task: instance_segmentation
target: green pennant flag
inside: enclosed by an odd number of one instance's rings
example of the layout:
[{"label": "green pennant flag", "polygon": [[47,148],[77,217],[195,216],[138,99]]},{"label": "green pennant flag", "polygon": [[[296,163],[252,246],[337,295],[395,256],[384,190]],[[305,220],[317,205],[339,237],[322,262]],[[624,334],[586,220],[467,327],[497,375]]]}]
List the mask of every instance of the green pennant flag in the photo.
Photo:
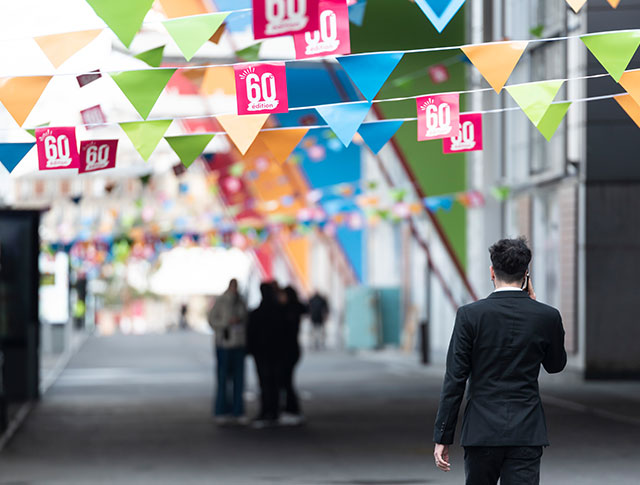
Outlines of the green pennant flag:
[{"label": "green pennant flag", "polygon": [[553,81],[546,81],[507,86],[505,88],[535,126],[538,126],[548,109],[557,93],[564,82],[563,80],[557,80]]},{"label": "green pennant flag", "polygon": [[163,52],[165,47],[164,45],[142,52],[134,56],[136,58],[144,62],[152,67],[159,67],[161,64],[163,56]]},{"label": "green pennant flag", "polygon": [[169,80],[177,69],[156,69],[150,70],[126,71],[110,75],[141,116],[146,119]]},{"label": "green pennant flag", "polygon": [[538,129],[547,140],[550,141],[567,112],[567,111],[572,102],[564,102],[550,105],[547,111],[537,126]]},{"label": "green pennant flag", "polygon": [[48,127],[50,123],[48,122],[37,126],[34,128],[25,129],[25,131],[29,133],[31,136],[35,137],[35,132],[36,128],[47,127]]},{"label": "green pennant flag", "polygon": [[154,120],[150,121],[130,122],[119,123],[121,127],[133,144],[135,148],[145,161],[147,161],[164,135],[164,134],[173,120]]},{"label": "green pennant flag", "polygon": [[507,199],[510,193],[510,188],[508,187],[495,187],[491,188],[491,193],[496,200],[499,201],[503,201]]},{"label": "green pennant flag", "polygon": [[154,0],[87,0],[87,3],[92,7],[95,12],[107,25],[128,49],[134,37],[139,30],[146,15],[152,5]]},{"label": "green pennant flag", "polygon": [[252,45],[243,49],[236,51],[236,55],[241,61],[250,62],[259,60],[259,53],[262,43],[259,43]]},{"label": "green pennant flag", "polygon": [[580,37],[585,45],[612,77],[617,82],[618,82],[635,53],[640,43],[640,31],[628,31],[624,32],[618,32],[596,35],[587,35]]},{"label": "green pennant flag", "polygon": [[178,156],[185,167],[189,168],[196,158],[201,155],[206,147],[213,138],[214,134],[205,134],[203,135],[188,135],[165,137],[166,140],[174,151]]},{"label": "green pennant flag", "polygon": [[229,174],[235,177],[240,177],[243,175],[245,167],[243,162],[238,162],[230,166],[229,170]]},{"label": "green pennant flag", "polygon": [[188,62],[192,58],[200,47],[205,44],[220,27],[230,12],[220,12],[209,14],[192,16],[173,19],[162,22],[166,29],[178,46],[184,57]]}]

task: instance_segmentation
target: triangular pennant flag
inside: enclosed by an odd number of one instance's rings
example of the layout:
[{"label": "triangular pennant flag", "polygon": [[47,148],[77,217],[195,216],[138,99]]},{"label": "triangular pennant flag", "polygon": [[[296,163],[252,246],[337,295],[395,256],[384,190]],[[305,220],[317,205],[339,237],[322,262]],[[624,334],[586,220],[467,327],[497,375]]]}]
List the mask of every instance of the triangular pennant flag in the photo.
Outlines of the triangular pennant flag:
[{"label": "triangular pennant flag", "polygon": [[264,142],[271,154],[275,157],[278,162],[283,163],[286,161],[292,152],[308,131],[308,128],[293,128],[284,130],[264,131],[260,133],[260,140]]},{"label": "triangular pennant flag", "polygon": [[357,26],[362,26],[363,24],[367,3],[366,1],[363,1],[349,6],[348,12],[349,14],[349,21]]},{"label": "triangular pennant flag", "polygon": [[615,9],[617,8],[620,2],[620,0],[607,0],[610,5]]},{"label": "triangular pennant flag", "polygon": [[270,114],[242,115],[242,116],[230,114],[228,115],[219,115],[216,118],[240,152],[244,155],[252,144],[258,134],[262,128],[267,119]]},{"label": "triangular pennant flag", "polygon": [[35,138],[35,131],[37,128],[48,127],[50,124],[50,122],[48,122],[39,125],[33,128],[25,129],[25,131]]},{"label": "triangular pennant flag", "polygon": [[52,76],[33,76],[31,77],[22,77],[0,78],[0,101],[21,127],[37,102],[50,80]]},{"label": "triangular pennant flag", "polygon": [[629,117],[633,120],[636,125],[640,128],[640,106],[628,93],[623,95],[615,96],[614,98],[618,103],[625,111]]},{"label": "triangular pennant flag", "polygon": [[184,57],[188,62],[193,57],[200,47],[206,43],[216,32],[229,14],[228,12],[221,12],[203,15],[199,15],[168,20],[162,22],[166,29],[178,46]]},{"label": "triangular pennant flag", "polygon": [[126,71],[110,75],[141,116],[146,119],[169,80],[177,69],[157,69],[153,70]]},{"label": "triangular pennant flag", "polygon": [[209,38],[209,42],[211,42],[217,45],[220,41],[222,36],[226,30],[225,24],[222,24],[213,35]]},{"label": "triangular pennant flag", "polygon": [[[168,19],[169,18],[183,17],[210,13],[210,11],[204,4],[204,0],[158,0]],[[221,8],[218,4],[219,10],[232,10],[225,8]]]},{"label": "triangular pennant flag", "polygon": [[635,53],[640,43],[640,31],[624,31],[595,35],[586,35],[581,37],[581,39],[590,51],[598,60],[616,82],[618,82]]},{"label": "triangular pennant flag", "polygon": [[161,65],[165,46],[163,45],[158,47],[148,50],[142,52],[134,56],[136,58],[144,62],[148,65],[152,67],[158,67]]},{"label": "triangular pennant flag", "polygon": [[385,82],[402,58],[403,53],[379,53],[375,54],[371,54],[347,56],[337,58],[338,61],[367,100],[372,101]]},{"label": "triangular pennant flag", "polygon": [[98,29],[96,30],[91,30],[65,33],[35,37],[34,39],[51,62],[56,69],[74,54],[87,45],[99,35],[102,31]]},{"label": "triangular pennant flag", "polygon": [[166,140],[180,159],[183,165],[187,168],[194,162],[197,157],[201,155],[204,150],[214,136],[213,134],[205,134],[203,135],[189,135],[165,137]]},{"label": "triangular pennant flag", "polygon": [[521,57],[527,46],[528,42],[524,41],[518,41],[514,42],[505,42],[473,45],[460,48],[464,53],[498,94],[500,92]]},{"label": "triangular pennant flag", "polygon": [[625,71],[619,80],[619,84],[632,96],[636,103],[640,103],[640,69],[637,70]]},{"label": "triangular pennant flag", "polygon": [[358,132],[372,151],[377,154],[382,148],[393,136],[402,125],[404,121],[390,120],[369,123],[363,123],[358,130]]},{"label": "triangular pennant flag", "polygon": [[465,2],[465,0],[415,0],[416,3],[427,17],[440,34],[462,6]]},{"label": "triangular pennant flag", "polygon": [[555,81],[546,81],[508,86],[505,88],[514,99],[534,125],[538,126],[548,109],[557,93],[564,82],[562,79]]},{"label": "triangular pennant flag", "polygon": [[316,110],[332,129],[345,146],[348,146],[367,114],[372,104],[363,102],[359,103],[340,104],[323,106],[316,106]]},{"label": "triangular pennant flag", "polygon": [[31,149],[35,144],[35,142],[29,142],[25,143],[0,143],[0,163],[11,173],[24,157]]},{"label": "triangular pennant flag", "polygon": [[147,161],[171,124],[172,120],[154,120],[150,121],[130,122],[119,123],[121,127],[133,144],[135,148],[145,161]]},{"label": "triangular pennant flag", "polygon": [[576,13],[578,13],[584,5],[585,4],[587,0],[566,0],[569,5],[573,10]]},{"label": "triangular pennant flag", "polygon": [[134,37],[140,28],[148,11],[150,10],[154,0],[86,0],[96,13],[110,28],[128,49]]},{"label": "triangular pennant flag", "polygon": [[537,128],[549,142],[566,114],[571,102],[564,102],[562,103],[552,104],[548,109],[537,126]]},{"label": "triangular pennant flag", "polygon": [[235,53],[238,58],[242,61],[251,62],[259,60],[259,53],[262,43],[254,44],[242,49],[236,51]]}]

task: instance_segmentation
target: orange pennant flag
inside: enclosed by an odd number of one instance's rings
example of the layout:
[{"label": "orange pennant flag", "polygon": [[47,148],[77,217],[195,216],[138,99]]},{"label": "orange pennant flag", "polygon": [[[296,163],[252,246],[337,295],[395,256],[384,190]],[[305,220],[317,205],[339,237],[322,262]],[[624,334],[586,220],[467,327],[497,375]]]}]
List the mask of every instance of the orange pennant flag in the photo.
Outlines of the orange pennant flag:
[{"label": "orange pennant flag", "polygon": [[81,49],[87,45],[97,37],[102,32],[101,28],[96,30],[91,30],[50,35],[35,37],[34,39],[56,69],[68,59]]},{"label": "orange pennant flag", "polygon": [[0,78],[0,101],[21,127],[37,102],[51,79],[51,76],[33,76],[29,77],[20,77]]},{"label": "orange pennant flag", "polygon": [[222,91],[223,94],[231,96],[236,94],[235,80],[234,68],[230,66],[216,66],[207,68],[206,69],[201,89],[201,93],[205,95],[210,95],[214,94],[218,91]]},{"label": "orange pennant flag", "polygon": [[582,7],[583,7],[587,0],[566,0],[569,5],[574,11],[576,13],[578,13]]},{"label": "orange pennant flag", "polygon": [[220,41],[222,36],[226,29],[226,25],[222,24],[218,29],[211,37],[208,42],[211,42],[217,45]]},{"label": "orange pennant flag", "polygon": [[206,71],[206,68],[199,68],[195,69],[182,69],[178,72],[190,81],[200,90],[202,86]]},{"label": "orange pennant flag", "polygon": [[268,149],[278,162],[283,163],[288,159],[292,152],[308,131],[308,128],[293,128],[291,129],[283,130],[265,131],[260,133],[260,140],[266,145]]},{"label": "orange pennant flag", "polygon": [[610,5],[615,9],[616,9],[620,2],[620,0],[607,0]]},{"label": "orange pennant flag", "polygon": [[169,19],[180,17],[184,17],[209,13],[212,11],[207,7],[205,6],[203,0],[159,0],[160,4],[166,15]]},{"label": "orange pennant flag", "polygon": [[508,79],[526,48],[528,43],[527,41],[516,41],[512,42],[506,42],[472,45],[460,48],[479,71],[496,92],[499,93]]},{"label": "orange pennant flag", "polygon": [[636,103],[640,104],[640,69],[636,70],[625,71],[619,80],[619,84],[631,95]]},{"label": "orange pennant flag", "polygon": [[267,119],[270,114],[241,115],[243,116],[231,114],[226,115],[220,115],[216,117],[217,120],[241,153],[244,155],[252,144],[258,134],[262,128]]},{"label": "orange pennant flag", "polygon": [[631,95],[625,94],[623,95],[615,96],[614,98],[618,103],[625,111],[628,115],[636,124],[640,129],[640,105],[635,101]]}]

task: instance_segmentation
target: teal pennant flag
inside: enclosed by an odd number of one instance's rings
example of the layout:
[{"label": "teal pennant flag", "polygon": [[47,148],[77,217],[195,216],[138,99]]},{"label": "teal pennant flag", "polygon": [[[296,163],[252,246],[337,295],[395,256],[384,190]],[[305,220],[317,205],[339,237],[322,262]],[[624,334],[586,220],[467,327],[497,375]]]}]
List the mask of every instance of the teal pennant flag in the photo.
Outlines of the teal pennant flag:
[{"label": "teal pennant flag", "polygon": [[337,58],[338,61],[345,70],[353,82],[368,101],[372,101],[397,65],[403,57],[403,53],[375,53],[373,54],[352,55]]},{"label": "teal pennant flag", "polygon": [[316,107],[317,111],[332,129],[345,146],[349,146],[353,137],[362,123],[370,108],[372,103],[364,102],[354,103],[320,106]]}]

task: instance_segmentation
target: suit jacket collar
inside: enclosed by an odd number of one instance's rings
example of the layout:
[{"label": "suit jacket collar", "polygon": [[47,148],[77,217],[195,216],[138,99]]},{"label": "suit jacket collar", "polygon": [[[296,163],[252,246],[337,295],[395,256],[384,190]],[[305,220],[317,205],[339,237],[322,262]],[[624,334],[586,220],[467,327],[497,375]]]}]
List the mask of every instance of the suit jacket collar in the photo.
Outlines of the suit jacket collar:
[{"label": "suit jacket collar", "polygon": [[501,291],[499,292],[492,292],[487,298],[529,298],[528,292],[524,291]]}]

